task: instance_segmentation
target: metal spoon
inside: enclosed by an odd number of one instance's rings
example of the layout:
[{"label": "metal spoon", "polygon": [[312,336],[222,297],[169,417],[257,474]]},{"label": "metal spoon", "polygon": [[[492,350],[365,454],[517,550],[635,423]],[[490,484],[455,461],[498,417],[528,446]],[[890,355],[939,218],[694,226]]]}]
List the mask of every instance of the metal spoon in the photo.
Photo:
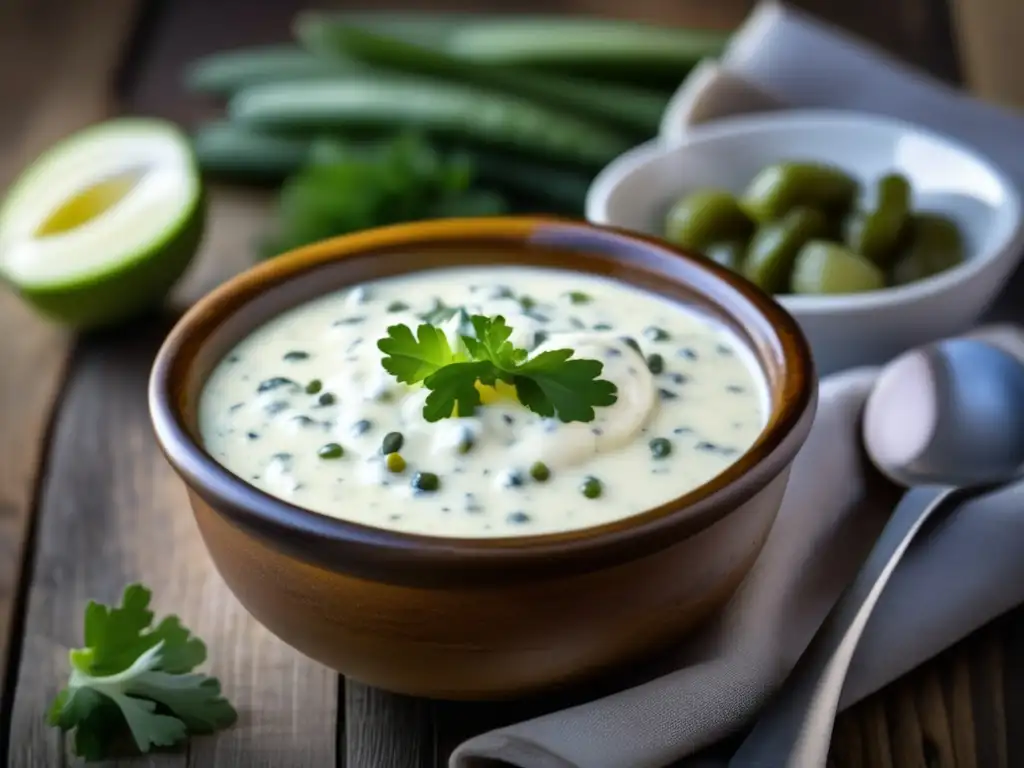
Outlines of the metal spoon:
[{"label": "metal spoon", "polygon": [[826,765],[833,725],[845,677],[861,635],[888,580],[918,532],[939,509],[952,509],[964,499],[1015,477],[1024,465],[1024,364],[1007,353],[978,341],[958,339],[915,350],[894,360],[881,373],[867,401],[863,417],[863,440],[871,461],[888,477],[911,488],[899,503],[853,583],[842,596],[801,659],[780,695],[770,702],[755,727],[729,763],[730,768],[818,768]]}]

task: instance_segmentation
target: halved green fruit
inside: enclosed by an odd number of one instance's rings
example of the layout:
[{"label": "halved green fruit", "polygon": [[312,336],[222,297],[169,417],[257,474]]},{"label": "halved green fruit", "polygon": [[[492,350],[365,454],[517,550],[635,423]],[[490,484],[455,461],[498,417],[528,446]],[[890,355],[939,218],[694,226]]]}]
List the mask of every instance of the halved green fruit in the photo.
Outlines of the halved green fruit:
[{"label": "halved green fruit", "polygon": [[155,309],[186,270],[197,250],[205,223],[205,202],[200,175],[188,137],[173,124],[153,119],[119,118],[87,128],[52,147],[23,172],[0,206],[0,276],[42,313],[54,320],[80,329],[109,326]]}]

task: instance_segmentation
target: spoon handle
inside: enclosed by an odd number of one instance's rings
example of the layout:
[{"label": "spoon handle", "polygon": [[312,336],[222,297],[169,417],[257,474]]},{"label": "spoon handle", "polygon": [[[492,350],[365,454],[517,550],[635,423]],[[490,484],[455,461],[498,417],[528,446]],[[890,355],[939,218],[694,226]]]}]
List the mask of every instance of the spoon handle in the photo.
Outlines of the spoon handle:
[{"label": "spoon handle", "polygon": [[729,768],[823,768],[826,764],[835,716],[847,671],[865,626],[892,573],[918,532],[932,515],[964,491],[950,486],[921,486],[908,491],[902,498],[856,578],[840,599],[799,661],[793,674],[777,697],[770,701],[756,725],[729,763]]}]

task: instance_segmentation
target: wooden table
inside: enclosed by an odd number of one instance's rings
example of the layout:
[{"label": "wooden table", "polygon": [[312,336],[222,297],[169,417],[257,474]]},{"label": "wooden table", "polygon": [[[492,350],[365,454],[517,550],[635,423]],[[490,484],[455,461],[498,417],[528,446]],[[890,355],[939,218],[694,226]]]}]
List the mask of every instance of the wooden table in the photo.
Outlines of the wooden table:
[{"label": "wooden table", "polygon": [[[15,768],[65,765],[63,744],[42,720],[47,705],[67,674],[65,649],[80,643],[82,608],[89,597],[113,602],[127,582],[140,580],[154,587],[157,610],[178,612],[210,645],[211,667],[242,714],[238,726],[214,737],[196,739],[182,753],[135,760],[130,765],[301,768],[328,766],[415,768],[443,765],[451,746],[469,734],[528,714],[514,705],[452,705],[393,696],[345,680],[293,651],[256,624],[231,596],[209,562],[186,505],[183,489],[160,455],[151,434],[145,399],[145,382],[152,357],[174,316],[105,335],[77,339],[36,319],[8,292],[0,293],[0,751]],[[125,110],[163,115],[189,122],[205,114],[211,106],[188,100],[177,85],[181,65],[194,56],[231,45],[273,41],[285,37],[298,0],[168,0],[162,3],[128,0],[3,0],[0,13],[0,186],[6,184],[24,161],[53,140],[107,114]],[[1024,612],[1018,609],[841,717],[833,750],[836,767],[1024,766],[1024,738],[1014,734],[1024,723]],[[804,0],[802,5],[863,34],[950,81],[959,73],[942,0]],[[217,188],[201,262],[177,291],[174,304],[180,308],[247,264],[251,245],[266,214],[266,199],[259,193]],[[746,0],[632,0],[627,9],[637,18],[725,26],[737,23],[749,7]],[[612,14],[623,12],[615,0],[508,1],[486,3],[493,10],[560,10]],[[482,0],[444,3],[449,9],[484,8]],[[1007,300],[1002,316],[1022,316]],[[425,1],[404,6],[442,7]]]}]

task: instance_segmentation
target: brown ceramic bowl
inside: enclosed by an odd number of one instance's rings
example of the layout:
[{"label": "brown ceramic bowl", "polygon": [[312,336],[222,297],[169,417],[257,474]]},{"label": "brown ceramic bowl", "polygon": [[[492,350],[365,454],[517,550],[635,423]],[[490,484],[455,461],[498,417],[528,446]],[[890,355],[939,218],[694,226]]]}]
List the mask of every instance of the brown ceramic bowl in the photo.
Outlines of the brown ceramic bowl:
[{"label": "brown ceramic bowl", "polygon": [[[575,222],[532,217],[438,221],[389,227],[319,243],[263,263],[214,290],[180,320],[157,355],[150,382],[149,401],[157,438],[167,458],[186,484],[194,514],[208,550],[228,586],[257,620],[298,650],[356,680],[393,691],[436,698],[477,699],[517,696],[568,683],[642,657],[680,638],[728,600],[757,557],[777,513],[793,459],[808,434],[816,403],[816,379],[807,345],[794,320],[772,300],[724,268],[655,240]],[[621,521],[566,533],[483,540],[450,539],[386,531],[320,515],[269,496],[223,468],[203,450],[197,427],[197,402],[206,377],[229,348],[267,320],[318,295],[367,280],[435,267],[499,263],[558,267],[612,277],[699,308],[723,320],[752,349],[770,386],[771,415],[757,443],[719,476],[667,504]]]}]

